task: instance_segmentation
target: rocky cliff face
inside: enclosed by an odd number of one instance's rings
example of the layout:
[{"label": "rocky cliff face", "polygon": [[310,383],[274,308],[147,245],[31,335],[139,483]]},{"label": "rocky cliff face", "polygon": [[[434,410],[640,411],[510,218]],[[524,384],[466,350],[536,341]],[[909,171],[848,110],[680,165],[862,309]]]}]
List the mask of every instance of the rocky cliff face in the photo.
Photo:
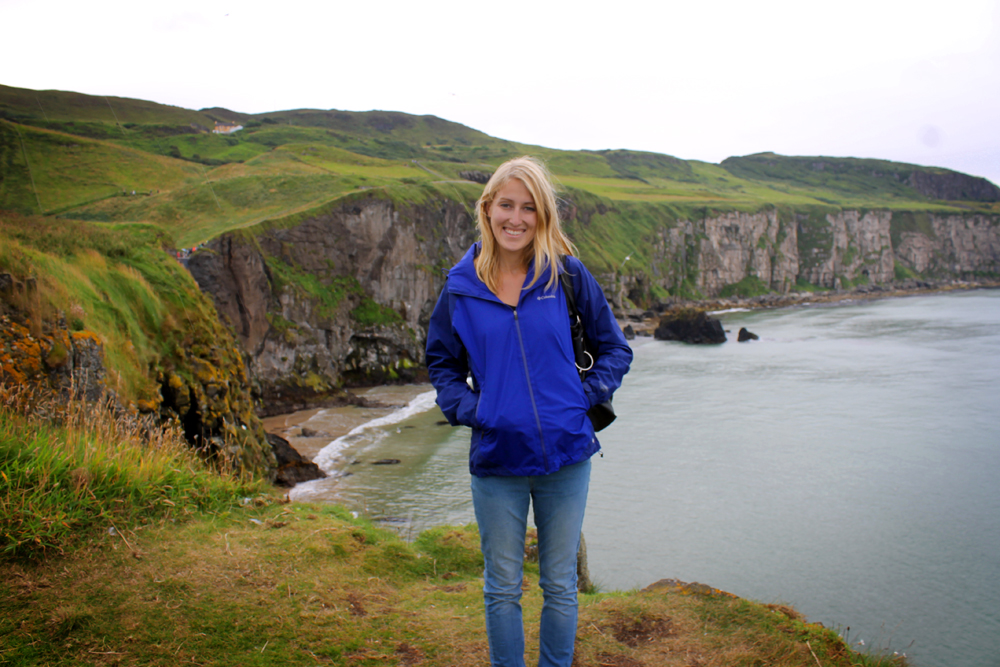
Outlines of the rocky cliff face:
[{"label": "rocky cliff face", "polygon": [[426,325],[445,278],[445,271],[464,253],[474,238],[474,223],[465,205],[454,201],[434,201],[404,206],[374,195],[346,200],[325,212],[290,226],[256,230],[256,235],[225,235],[191,258],[189,268],[203,290],[211,294],[221,315],[230,322],[246,352],[257,395],[270,412],[308,404],[313,397],[328,395],[345,386],[416,378],[422,365]]},{"label": "rocky cliff face", "polygon": [[632,277],[616,293],[633,294],[646,278],[672,292],[687,277],[705,297],[716,297],[722,289],[752,275],[780,294],[788,291],[800,280],[825,288],[841,289],[857,283],[888,284],[895,280],[896,262],[913,272],[935,278],[968,278],[985,275],[1000,276],[1000,217],[980,215],[934,215],[875,211],[805,212],[780,215],[775,210],[756,213],[733,212],[696,220],[681,220],[675,225],[665,227],[652,239],[653,275]]},{"label": "rocky cliff face", "polygon": [[[450,266],[465,252],[475,235],[471,204],[444,199],[405,204],[373,194],[345,199],[326,211],[289,223],[221,236],[191,258],[189,268],[203,290],[210,294],[242,344],[254,390],[265,413],[300,408],[337,393],[342,387],[420,378],[428,319]],[[779,294],[793,290],[797,280],[828,288],[893,283],[899,267],[927,277],[1000,276],[1000,216],[938,215],[873,211],[799,211],[772,209],[754,213],[730,212],[674,220],[664,211],[663,222],[645,241],[646,264],[594,272],[614,306],[649,305],[657,289],[677,293],[682,284],[708,298],[750,277]],[[587,216],[588,211],[574,204],[566,217]],[[601,215],[614,209],[602,203]]]},{"label": "rocky cliff face", "polygon": [[786,293],[794,284],[799,267],[796,249],[796,229],[794,225],[782,224],[775,210],[756,214],[731,213],[705,219],[703,223],[704,237],[699,247],[697,285],[703,293],[715,295],[726,285],[737,283],[748,275],[756,276],[776,290]]},{"label": "rocky cliff face", "polygon": [[882,284],[893,281],[894,275],[894,258],[890,234],[891,213],[883,211],[869,212],[846,211],[836,214],[826,214],[819,224],[805,216],[799,216],[798,228],[806,232],[799,236],[799,255],[801,259],[800,278],[815,285],[832,288],[844,288],[843,281],[861,281]]},{"label": "rocky cliff face", "polygon": [[901,229],[898,234],[899,243],[895,253],[900,262],[917,273],[940,277],[950,276],[961,277],[970,277],[1000,273],[1000,220],[996,216],[928,215],[923,218],[927,225],[920,225],[923,229]]}]

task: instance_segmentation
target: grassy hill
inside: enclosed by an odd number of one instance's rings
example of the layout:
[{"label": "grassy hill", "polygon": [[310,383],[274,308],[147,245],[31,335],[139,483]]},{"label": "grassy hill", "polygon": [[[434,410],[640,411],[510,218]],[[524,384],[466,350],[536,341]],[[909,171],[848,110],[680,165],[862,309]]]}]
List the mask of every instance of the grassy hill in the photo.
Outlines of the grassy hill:
[{"label": "grassy hill", "polygon": [[[670,204],[686,210],[755,210],[766,206],[882,208],[916,210],[1000,212],[1000,191],[986,181],[947,170],[873,160],[783,157],[771,154],[728,159],[719,165],[636,151],[563,151],[509,142],[440,118],[381,111],[292,110],[249,115],[217,108],[194,111],[148,102],[0,86],[0,209],[112,222],[149,222],[159,225],[183,247],[221,232],[302,211],[357,189],[464,179],[463,172],[489,172],[503,160],[525,153],[545,159],[562,187],[610,200]],[[205,131],[217,120],[240,122],[244,129],[228,136]],[[131,199],[132,190],[145,195]]]}]

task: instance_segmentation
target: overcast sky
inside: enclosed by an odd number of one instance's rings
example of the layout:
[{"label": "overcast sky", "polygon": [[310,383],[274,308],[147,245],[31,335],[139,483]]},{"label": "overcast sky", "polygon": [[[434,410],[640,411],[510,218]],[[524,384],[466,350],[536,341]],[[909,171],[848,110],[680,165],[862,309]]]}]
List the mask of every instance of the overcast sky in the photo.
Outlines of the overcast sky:
[{"label": "overcast sky", "polygon": [[508,140],[566,149],[628,148],[717,163],[728,156],[770,151],[782,154],[868,157],[946,167],[1000,182],[1000,0],[674,1],[483,2],[426,0],[341,2],[180,0],[157,2],[0,0],[0,84],[139,98],[194,109],[217,106],[250,113],[299,108],[400,111],[439,116]]}]

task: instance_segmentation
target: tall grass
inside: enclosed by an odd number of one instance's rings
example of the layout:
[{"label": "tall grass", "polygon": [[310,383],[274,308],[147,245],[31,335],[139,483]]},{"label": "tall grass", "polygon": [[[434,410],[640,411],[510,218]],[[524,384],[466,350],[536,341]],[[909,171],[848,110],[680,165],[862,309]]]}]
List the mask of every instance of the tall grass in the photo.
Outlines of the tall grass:
[{"label": "tall grass", "polygon": [[42,395],[0,384],[0,557],[18,560],[35,560],[49,554],[60,553],[86,542],[97,530],[120,536],[128,544],[127,532],[137,525],[161,518],[176,518],[198,513],[224,510],[264,491],[264,482],[245,476],[235,476],[224,472],[232,466],[204,463],[185,441],[179,427],[157,427],[141,417],[105,403],[64,402],[54,395]]},{"label": "tall grass", "polygon": [[193,342],[221,343],[227,337],[209,298],[201,292],[191,275],[161,247],[167,243],[162,231],[154,226],[138,224],[110,225],[0,212],[0,271],[10,272],[17,280],[35,280],[30,302],[18,304],[36,326],[43,321],[53,321],[64,313],[67,325],[76,330],[89,329],[101,340],[107,368],[112,372],[115,389],[127,400],[150,400],[160,391],[155,379],[156,370],[171,364],[183,368]]}]

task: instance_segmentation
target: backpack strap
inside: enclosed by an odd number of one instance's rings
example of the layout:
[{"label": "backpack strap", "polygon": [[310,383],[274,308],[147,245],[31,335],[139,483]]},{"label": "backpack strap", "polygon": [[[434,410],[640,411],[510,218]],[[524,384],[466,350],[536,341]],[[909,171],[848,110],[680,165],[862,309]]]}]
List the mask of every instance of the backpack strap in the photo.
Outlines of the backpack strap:
[{"label": "backpack strap", "polygon": [[567,257],[564,255],[559,259],[563,269],[559,276],[565,296],[570,323],[570,327],[575,360],[575,364],[582,379],[593,366],[594,362],[593,355],[588,351],[585,337],[584,326],[576,304],[575,283],[568,269]]}]

